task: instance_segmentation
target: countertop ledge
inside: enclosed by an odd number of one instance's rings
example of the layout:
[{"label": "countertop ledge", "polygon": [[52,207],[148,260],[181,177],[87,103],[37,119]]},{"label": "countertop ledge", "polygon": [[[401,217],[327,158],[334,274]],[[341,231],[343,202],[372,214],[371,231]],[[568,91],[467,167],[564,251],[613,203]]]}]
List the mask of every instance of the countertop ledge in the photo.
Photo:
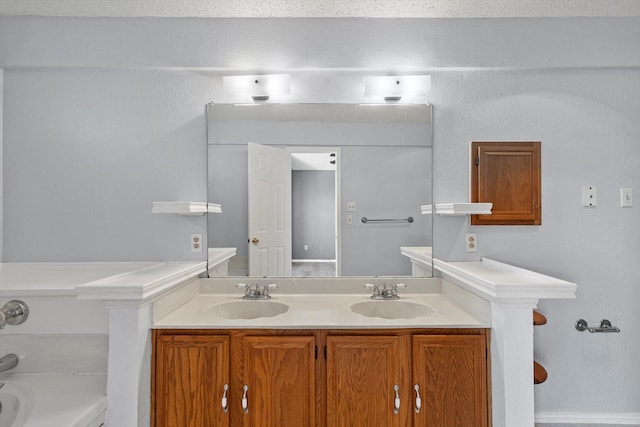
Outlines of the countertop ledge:
[{"label": "countertop ledge", "polygon": [[573,283],[483,257],[480,261],[447,262],[434,258],[434,268],[440,272],[443,278],[489,301],[516,304],[535,307],[539,299],[560,299],[575,298],[577,285]]},{"label": "countertop ledge", "polygon": [[143,304],[173,290],[177,287],[199,277],[207,268],[207,261],[200,262],[171,262],[157,263],[145,268],[80,285],[76,287],[79,299],[114,301],[129,301],[133,303]]}]

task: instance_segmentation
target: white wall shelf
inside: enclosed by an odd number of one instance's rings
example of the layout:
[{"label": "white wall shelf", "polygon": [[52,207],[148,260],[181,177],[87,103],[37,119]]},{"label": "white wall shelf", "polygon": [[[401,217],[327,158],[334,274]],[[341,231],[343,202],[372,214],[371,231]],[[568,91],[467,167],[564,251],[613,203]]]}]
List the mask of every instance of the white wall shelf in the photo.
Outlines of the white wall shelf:
[{"label": "white wall shelf", "polygon": [[153,202],[152,213],[156,213],[186,215],[202,215],[206,213],[221,213],[221,205],[212,203],[200,202]]},{"label": "white wall shelf", "polygon": [[435,205],[435,213],[439,215],[448,216],[461,216],[474,214],[489,215],[492,213],[492,203],[440,203]]},{"label": "white wall shelf", "polygon": [[421,205],[421,213],[424,215],[431,215],[433,212],[433,205],[431,204],[427,204],[429,205]]}]

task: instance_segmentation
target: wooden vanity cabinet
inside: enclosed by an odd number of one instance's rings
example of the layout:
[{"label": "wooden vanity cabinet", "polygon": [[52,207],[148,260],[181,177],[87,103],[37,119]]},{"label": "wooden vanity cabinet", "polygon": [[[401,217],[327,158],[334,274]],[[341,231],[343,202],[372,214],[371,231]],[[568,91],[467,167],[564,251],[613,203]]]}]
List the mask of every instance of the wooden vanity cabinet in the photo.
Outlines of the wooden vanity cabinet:
[{"label": "wooden vanity cabinet", "polygon": [[316,388],[315,383],[315,336],[244,336],[242,340],[242,351],[233,355],[239,359],[235,365],[235,381],[238,386],[247,387],[247,410],[242,412],[240,421],[233,424],[245,427],[275,427],[286,426],[315,427]]},{"label": "wooden vanity cabinet", "polygon": [[[490,425],[488,370],[489,329],[428,329],[344,330],[154,330],[152,427],[279,427],[283,426],[320,427],[382,426],[387,427],[485,427]],[[228,382],[228,412],[221,409],[222,390]],[[247,412],[242,407],[243,387],[247,385]],[[416,411],[416,383],[421,397],[421,409]],[[395,385],[400,401],[397,409]]]},{"label": "wooden vanity cabinet", "polygon": [[[421,398],[421,410],[414,410],[414,427],[483,427],[489,425],[488,410],[488,395],[486,338],[479,335],[414,335],[413,340],[413,382],[418,388]],[[415,398],[416,390],[412,390]]]},{"label": "wooden vanity cabinet", "polygon": [[229,426],[229,413],[222,408],[222,400],[225,384],[229,384],[229,359],[230,349],[228,336],[177,335],[162,335],[155,337],[154,354],[154,373],[152,423],[155,427],[180,427]]},{"label": "wooden vanity cabinet", "polygon": [[[397,336],[327,336],[327,369],[327,427],[373,426],[378,425],[393,427],[405,426],[394,407],[395,393],[394,387],[401,387],[403,362],[401,338]],[[398,391],[400,396],[405,390]]]},{"label": "wooden vanity cabinet", "polygon": [[[155,330],[153,334],[154,346],[152,384],[152,418],[154,427],[236,427],[278,427],[285,426],[316,427],[316,341],[313,331],[299,337],[300,331],[274,331]],[[228,385],[225,410],[222,402],[225,384]],[[242,405],[246,397],[246,410]]]}]

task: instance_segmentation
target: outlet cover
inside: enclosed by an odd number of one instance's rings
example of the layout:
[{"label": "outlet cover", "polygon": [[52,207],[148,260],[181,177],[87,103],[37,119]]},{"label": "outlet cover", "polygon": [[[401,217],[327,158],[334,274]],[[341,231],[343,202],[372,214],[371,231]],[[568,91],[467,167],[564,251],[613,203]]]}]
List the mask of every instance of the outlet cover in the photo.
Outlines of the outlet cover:
[{"label": "outlet cover", "polygon": [[582,205],[585,207],[597,207],[597,188],[593,186],[586,185],[582,187]]},{"label": "outlet cover", "polygon": [[202,234],[200,233],[195,233],[191,234],[191,252],[197,253],[201,253],[202,251]]},{"label": "outlet cover", "polygon": [[472,252],[477,252],[477,238],[476,233],[466,233],[465,236],[465,252],[469,253]]}]

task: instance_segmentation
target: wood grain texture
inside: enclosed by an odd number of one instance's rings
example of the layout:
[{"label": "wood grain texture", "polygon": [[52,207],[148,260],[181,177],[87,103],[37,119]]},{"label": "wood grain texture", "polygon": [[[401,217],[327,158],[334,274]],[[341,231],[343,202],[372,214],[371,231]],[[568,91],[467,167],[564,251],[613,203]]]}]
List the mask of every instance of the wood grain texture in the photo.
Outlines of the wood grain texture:
[{"label": "wood grain texture", "polygon": [[471,202],[493,202],[492,215],[472,215],[471,225],[541,225],[541,147],[540,142],[472,142],[471,147]]},{"label": "wood grain texture", "polygon": [[533,325],[535,326],[539,326],[544,325],[548,322],[545,316],[539,312],[534,310],[533,313]]},{"label": "wood grain texture", "polygon": [[422,426],[453,427],[485,427],[489,425],[488,413],[486,355],[486,342],[483,336],[435,336],[419,335],[413,337],[413,372],[414,382],[420,386],[422,397],[422,410],[414,415],[414,427]]},{"label": "wood grain texture", "polygon": [[229,380],[229,339],[225,336],[162,335],[155,339],[154,389],[154,427],[202,427],[214,425],[223,427],[229,425],[229,415],[222,410],[221,402],[224,386]]},{"label": "wood grain texture", "polygon": [[245,427],[275,427],[286,426],[315,427],[315,336],[291,337],[292,336],[277,337],[250,336],[243,339],[244,355],[244,379],[248,387],[249,411],[243,417]]},{"label": "wood grain texture", "polygon": [[327,336],[327,427],[380,426],[400,426],[400,417],[394,413],[394,385],[400,384],[400,362],[397,357],[399,350],[399,338],[395,336]]},{"label": "wood grain texture", "polygon": [[[414,337],[426,337],[444,345],[451,339],[454,344],[443,357],[453,359],[449,363],[456,368],[442,368],[439,362],[432,362],[436,370],[465,371],[456,364],[467,367],[467,352],[454,350],[458,339],[474,338],[483,342],[486,352],[490,341],[490,330],[484,328],[452,329],[444,328],[412,329],[348,329],[326,330],[248,329],[220,330],[213,329],[153,330],[154,346],[152,384],[152,427],[183,426],[228,426],[239,427],[308,426],[312,427],[341,426],[385,427],[440,424],[415,424],[413,406],[416,363]],[[197,397],[199,384],[208,382],[214,369],[226,371],[229,384],[229,411],[220,421],[198,424],[208,411],[200,407],[211,397]],[[483,400],[486,419],[490,419],[490,358],[483,352],[482,357],[476,361],[484,371],[485,390],[478,401]],[[184,417],[195,420],[193,424],[178,424],[172,421],[178,411],[170,408],[166,396],[173,396]],[[242,386],[249,384],[249,413],[245,414],[241,407]],[[399,414],[393,414],[393,386],[398,383],[401,404]],[[454,384],[442,388],[446,392],[466,389]],[[223,354],[213,350],[217,341],[222,343]],[[211,398],[219,405],[221,393],[213,393]],[[170,372],[181,372],[177,381]],[[433,342],[432,351],[438,356],[437,346]],[[455,395],[451,401],[465,401]],[[440,381],[448,381],[448,373]],[[192,368],[204,364],[205,368]],[[442,424],[460,426],[467,424]]]},{"label": "wood grain texture", "polygon": [[534,384],[540,384],[546,381],[548,376],[548,374],[545,368],[541,365],[538,362],[534,361]]}]

